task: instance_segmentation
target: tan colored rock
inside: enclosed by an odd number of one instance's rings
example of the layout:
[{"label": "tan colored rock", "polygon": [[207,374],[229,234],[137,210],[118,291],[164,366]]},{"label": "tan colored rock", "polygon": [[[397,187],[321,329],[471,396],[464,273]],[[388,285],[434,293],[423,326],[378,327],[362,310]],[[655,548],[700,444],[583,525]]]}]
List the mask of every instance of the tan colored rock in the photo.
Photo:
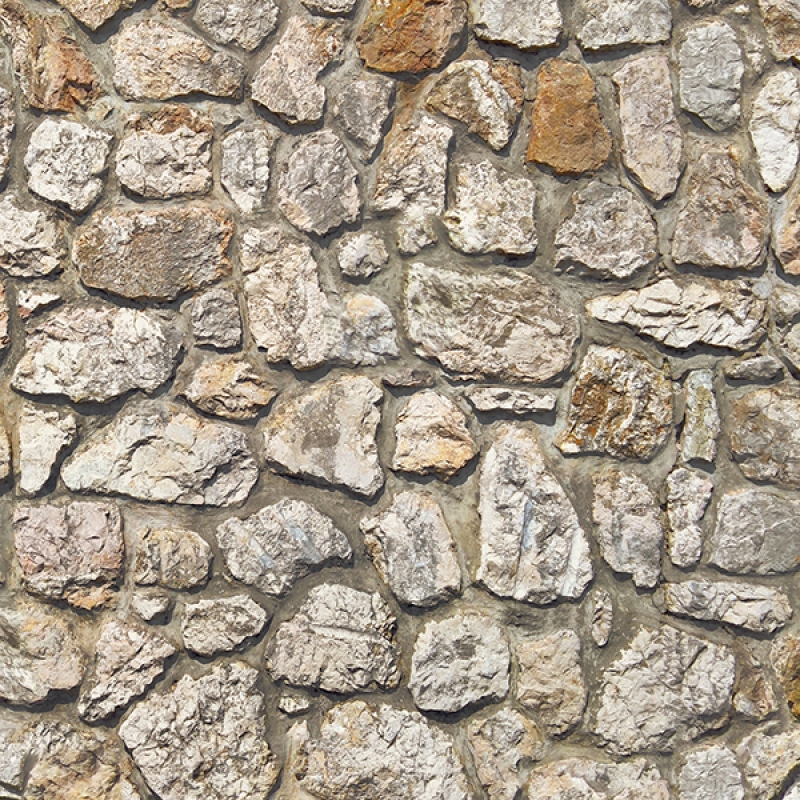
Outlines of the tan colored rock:
[{"label": "tan colored rock", "polygon": [[16,125],[16,114],[14,106],[14,95],[7,89],[0,87],[0,181],[5,180],[11,156],[12,140]]},{"label": "tan colored rock", "polygon": [[800,10],[789,0],[758,0],[758,4],[770,47],[776,58],[780,60],[796,59],[800,58]]},{"label": "tan colored rock", "polygon": [[558,396],[552,392],[533,391],[521,388],[517,389],[489,386],[471,385],[465,389],[464,394],[472,406],[478,411],[485,412],[500,411],[516,416],[524,416],[555,411]]},{"label": "tan colored rock", "polygon": [[194,15],[194,22],[216,42],[223,45],[236,45],[248,51],[254,51],[276,27],[278,19],[279,9],[273,0],[200,0]]},{"label": "tan colored rock", "polygon": [[133,7],[139,0],[56,0],[59,4],[70,12],[74,17],[91,30],[96,30],[118,13]]},{"label": "tan colored rock", "polygon": [[188,603],[184,605],[181,621],[181,633],[186,650],[208,658],[234,649],[247,640],[260,634],[270,617],[266,611],[248,595],[235,595],[219,598],[201,599],[194,603]]},{"label": "tan colored rock", "polygon": [[800,718],[800,638],[791,634],[787,634],[773,643],[771,650],[771,660],[786,697],[786,701],[793,715]]},{"label": "tan colored rock", "polygon": [[[786,284],[779,284],[773,291],[769,301],[769,338],[781,357],[787,361],[794,372],[800,371],[800,289]],[[783,370],[783,364],[779,359],[775,359],[777,363],[773,368],[777,374],[781,374]]]},{"label": "tan colored rock", "polygon": [[743,637],[739,637],[734,643],[734,649],[737,661],[737,675],[733,700],[734,709],[745,718],[758,721],[763,720],[778,710],[778,704],[773,686],[772,677],[768,675],[761,662],[754,654],[752,648],[747,645]]},{"label": "tan colored rock", "polygon": [[684,382],[683,390],[685,409],[683,427],[680,444],[680,452],[683,462],[700,461],[713,464],[717,451],[717,438],[720,432],[721,425],[718,407],[713,385],[713,371],[708,369],[691,370]]},{"label": "tan colored rock", "polygon": [[702,473],[679,466],[667,476],[667,518],[669,523],[666,535],[666,543],[670,559],[676,566],[684,568],[693,566],[699,562],[703,548],[703,532],[700,524],[710,500],[713,488],[712,482]]},{"label": "tan colored rock", "polygon": [[389,256],[384,239],[377,233],[366,231],[346,232],[336,243],[334,247],[339,268],[343,276],[350,280],[367,280],[389,263]]},{"label": "tan colored rock", "polygon": [[395,85],[394,81],[381,75],[364,72],[342,86],[337,86],[337,90],[331,98],[331,109],[333,116],[346,134],[361,150],[365,159],[371,158],[383,139],[385,124],[393,108],[395,95]]},{"label": "tan colored rock", "polygon": [[9,324],[9,308],[6,299],[5,288],[0,284],[0,354],[10,345]]},{"label": "tan colored rock", "polygon": [[63,233],[55,215],[48,210],[41,208],[35,208],[29,211],[20,205],[18,198],[7,193],[0,204],[0,267],[12,276],[29,278],[40,277],[50,274],[60,269],[62,260],[66,253]]},{"label": "tan colored rock", "polygon": [[277,136],[277,132],[267,124],[258,126],[237,128],[225,136],[222,142],[222,162],[220,172],[221,183],[241,212],[247,214],[260,210],[264,207],[270,183],[270,159]]},{"label": "tan colored rock", "polygon": [[12,451],[10,438],[4,424],[0,423],[0,481],[4,482],[10,477],[12,468]]},{"label": "tan colored rock", "polygon": [[56,410],[48,410],[26,403],[23,407],[17,423],[18,444],[17,467],[18,490],[21,494],[30,496],[38,494],[50,479],[59,456],[75,441],[77,434],[77,420],[73,414]]},{"label": "tan colored rock", "polygon": [[154,527],[144,529],[138,533],[134,571],[134,579],[137,585],[146,586],[157,585],[167,589],[184,590],[196,588],[205,584],[208,580],[211,573],[212,551],[210,545],[198,534],[193,531],[176,528],[162,528]]},{"label": "tan colored rock", "polygon": [[467,20],[466,3],[461,0],[382,0],[371,0],[369,12],[358,33],[357,40],[360,55],[368,67],[385,73],[418,73],[439,68],[446,62],[462,40]]},{"label": "tan colored rock", "polygon": [[582,48],[588,50],[600,50],[634,45],[653,44],[668,40],[671,34],[672,22],[670,6],[668,0],[581,0],[577,8],[578,23],[577,38]]},{"label": "tan colored rock", "polygon": [[760,727],[742,740],[736,749],[736,754],[751,797],[755,800],[772,800],[778,796],[800,761],[800,731],[795,727],[781,733],[775,725]]},{"label": "tan colored rock", "polygon": [[606,162],[611,152],[612,142],[609,132],[603,122],[596,102],[594,81],[585,66],[556,58],[543,62],[538,72],[538,88],[533,107],[530,138],[525,160],[547,165],[560,174],[572,174],[594,171]]},{"label": "tan colored rock", "polygon": [[192,332],[196,344],[209,346],[219,350],[237,347],[242,341],[242,323],[238,299],[230,289],[220,288],[212,288],[197,296],[192,304],[191,317]]},{"label": "tan colored rock", "polygon": [[786,273],[793,276],[800,275],[800,187],[794,187],[786,194],[783,206],[779,213],[772,245],[778,260]]}]

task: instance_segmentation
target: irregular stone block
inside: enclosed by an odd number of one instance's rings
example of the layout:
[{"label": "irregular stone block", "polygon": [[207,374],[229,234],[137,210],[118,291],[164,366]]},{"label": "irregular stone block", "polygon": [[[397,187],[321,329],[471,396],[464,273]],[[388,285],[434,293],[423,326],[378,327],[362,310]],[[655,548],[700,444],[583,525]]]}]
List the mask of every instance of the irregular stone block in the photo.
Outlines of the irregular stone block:
[{"label": "irregular stone block", "polygon": [[18,419],[18,446],[17,469],[18,490],[21,494],[30,496],[38,494],[50,479],[59,456],[75,441],[77,434],[77,420],[73,414],[39,408],[26,403]]},{"label": "irregular stone block", "polygon": [[669,524],[666,536],[666,543],[670,559],[674,565],[684,568],[693,566],[699,562],[703,548],[703,533],[700,524],[710,500],[713,487],[712,482],[702,473],[679,466],[667,476],[667,516]]},{"label": "irregular stone block", "polygon": [[696,750],[687,754],[678,776],[678,784],[681,800],[744,800],[744,791],[741,774],[738,768],[734,754],[727,746],[712,746]]},{"label": "irregular stone block", "polygon": [[789,634],[775,641],[772,646],[770,655],[773,666],[786,696],[786,700],[792,713],[796,717],[800,717],[800,639],[796,636]]},{"label": "irregular stone block", "polygon": [[58,4],[66,9],[78,20],[84,25],[94,31],[120,12],[132,8],[138,0],[57,0]]},{"label": "irregular stone block", "polygon": [[777,59],[782,61],[800,58],[800,12],[790,0],[757,0],[770,48]]},{"label": "irregular stone block", "polygon": [[18,198],[12,195],[6,195],[0,203],[0,267],[10,275],[16,277],[33,278],[46,276],[60,269],[62,261],[66,253],[62,229],[54,215],[46,210],[37,208],[30,211],[25,210],[19,203]]},{"label": "irregular stone block", "polygon": [[236,45],[248,51],[255,50],[277,26],[279,9],[273,0],[200,0],[194,15],[195,23],[216,42],[222,45]]},{"label": "irregular stone block", "polygon": [[523,416],[554,411],[557,403],[557,395],[552,392],[539,392],[523,389],[511,389],[488,386],[473,386],[466,387],[464,394],[476,410],[482,412],[500,411],[517,416]]},{"label": "irregular stone block", "polygon": [[136,584],[145,586],[158,585],[167,589],[184,590],[195,588],[203,585],[207,582],[211,573],[212,552],[209,544],[198,533],[188,530],[169,527],[152,527],[139,531],[137,544],[134,577]]},{"label": "irregular stone block", "polygon": [[736,754],[751,797],[755,800],[770,800],[778,795],[790,776],[795,770],[800,759],[800,732],[795,728],[782,733],[768,727],[758,729],[742,740],[736,749]]},{"label": "irregular stone block", "polygon": [[231,651],[247,639],[259,635],[270,617],[264,609],[247,595],[238,595],[212,599],[202,599],[195,603],[189,603],[184,606],[181,622],[181,632],[185,649],[205,657],[212,657],[220,653]]},{"label": "irregular stone block", "polygon": [[270,180],[270,157],[278,134],[271,128],[263,125],[255,128],[237,128],[225,136],[222,141],[222,161],[220,173],[220,182],[241,212],[249,214],[262,209],[265,203]]},{"label": "irregular stone block", "polygon": [[384,137],[384,128],[394,106],[395,88],[394,81],[383,76],[365,72],[337,89],[331,99],[331,110],[334,118],[349,138],[360,148],[365,159],[371,159]]},{"label": "irregular stone block", "polygon": [[473,31],[478,38],[488,41],[511,45],[524,50],[532,50],[557,44],[562,32],[563,20],[557,0],[470,0],[470,13]]},{"label": "irregular stone block", "polygon": [[719,412],[713,386],[713,371],[709,369],[692,370],[685,379],[683,389],[685,408],[684,422],[680,445],[681,459],[686,462],[699,461],[713,464],[717,451],[717,439],[721,426]]},{"label": "irregular stone block", "polygon": [[237,296],[230,289],[213,288],[196,297],[192,305],[191,322],[195,343],[199,345],[208,345],[217,349],[226,349],[236,347],[241,343],[242,333],[242,323]]},{"label": "irregular stone block", "polygon": [[631,45],[654,44],[668,40],[671,33],[672,23],[670,6],[667,0],[582,0],[578,6],[578,21],[577,38],[582,48],[592,50],[622,47]]},{"label": "irregular stone block", "polygon": [[366,231],[345,233],[337,242],[335,248],[339,268],[343,276],[351,280],[367,280],[382,269],[389,262],[389,256],[384,240],[379,234]]},{"label": "irregular stone block", "polygon": [[14,97],[11,92],[0,86],[0,183],[6,178],[11,155],[12,140],[16,125],[16,113],[14,107]]}]

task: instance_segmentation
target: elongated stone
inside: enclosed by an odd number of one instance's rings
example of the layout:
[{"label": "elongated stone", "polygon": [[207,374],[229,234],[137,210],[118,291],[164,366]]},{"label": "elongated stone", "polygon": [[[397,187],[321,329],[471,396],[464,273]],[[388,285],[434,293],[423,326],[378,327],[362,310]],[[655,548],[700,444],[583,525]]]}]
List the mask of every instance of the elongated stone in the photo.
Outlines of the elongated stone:
[{"label": "elongated stone", "polygon": [[776,286],[772,293],[769,303],[769,338],[779,353],[789,364],[796,373],[800,368],[800,289],[785,284]]},{"label": "elongated stone", "polygon": [[676,566],[685,568],[693,566],[699,562],[703,548],[703,532],[700,524],[710,500],[713,487],[712,482],[702,473],[679,466],[667,476],[667,516],[669,524],[666,536],[666,543],[670,559]]},{"label": "elongated stone", "polygon": [[634,45],[653,44],[665,41],[670,38],[672,23],[670,5],[666,0],[583,0],[578,6],[578,26],[577,33],[578,41],[584,49],[597,50]]},{"label": "elongated stone", "polygon": [[0,181],[5,180],[11,156],[12,139],[16,125],[16,113],[14,107],[14,96],[10,91],[0,86]]},{"label": "elongated stone", "polygon": [[800,186],[787,192],[782,209],[779,209],[772,245],[777,258],[786,273],[793,276],[800,275]]},{"label": "elongated stone", "polygon": [[591,621],[590,632],[594,643],[599,647],[604,647],[608,644],[614,621],[614,604],[610,593],[605,590],[595,589],[592,594]]},{"label": "elongated stone", "polygon": [[684,383],[683,389],[685,405],[684,425],[680,445],[681,457],[685,462],[698,461],[713,463],[717,452],[717,438],[720,432],[721,424],[713,383],[713,370],[694,370],[689,373]]},{"label": "elongated stone", "polygon": [[54,215],[43,209],[36,208],[29,211],[21,206],[17,197],[7,194],[0,203],[0,267],[12,276],[30,278],[45,276],[59,270],[65,254],[65,245],[62,230]]},{"label": "elongated stone", "polygon": [[785,695],[788,706],[795,717],[800,717],[800,639],[794,635],[789,634],[775,640],[771,648],[770,657]]},{"label": "elongated stone", "polygon": [[522,389],[511,389],[488,386],[477,386],[473,385],[466,388],[464,394],[476,410],[483,412],[501,411],[517,416],[550,412],[555,410],[557,402],[556,394],[552,392],[539,392]]},{"label": "elongated stone", "polygon": [[557,0],[470,0],[470,13],[474,35],[486,41],[508,44],[524,50],[532,50],[557,44],[562,33],[563,19]]},{"label": "elongated stone", "polygon": [[208,580],[211,573],[212,553],[210,545],[197,532],[173,527],[153,527],[144,529],[138,534],[134,572],[134,579],[137,585],[148,586],[157,585],[168,589],[179,590],[193,589],[204,585]]},{"label": "elongated stone", "polygon": [[26,403],[18,419],[18,439],[17,476],[19,493],[30,496],[39,493],[50,479],[59,456],[74,442],[77,435],[77,419],[70,413],[61,413],[56,410],[47,410]]},{"label": "elongated stone", "polygon": [[247,214],[263,209],[270,183],[270,159],[278,133],[266,125],[256,127],[237,128],[225,136],[222,142],[222,161],[219,180],[241,212]]},{"label": "elongated stone", "polygon": [[273,0],[200,0],[193,18],[200,28],[209,34],[214,41],[222,45],[236,45],[248,51],[255,50],[276,27],[278,19],[279,9]]},{"label": "elongated stone", "polygon": [[267,612],[248,595],[236,595],[221,598],[205,599],[185,605],[181,622],[181,630],[184,646],[187,650],[205,657],[212,657],[220,653],[231,651],[246,640],[261,633],[269,618]]}]

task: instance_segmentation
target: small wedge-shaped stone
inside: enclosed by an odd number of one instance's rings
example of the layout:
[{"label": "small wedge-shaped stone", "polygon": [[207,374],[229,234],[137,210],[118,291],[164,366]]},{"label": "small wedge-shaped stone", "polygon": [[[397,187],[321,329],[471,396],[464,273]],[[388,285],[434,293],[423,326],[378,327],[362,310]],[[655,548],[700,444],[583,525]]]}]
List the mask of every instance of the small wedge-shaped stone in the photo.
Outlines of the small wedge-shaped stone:
[{"label": "small wedge-shaped stone", "polygon": [[404,299],[407,333],[419,355],[438,360],[445,369],[463,378],[493,378],[513,383],[542,383],[561,375],[571,364],[580,330],[577,316],[555,291],[529,276],[509,271],[497,271],[487,274],[431,267],[417,262],[408,269]]},{"label": "small wedge-shaped stone", "polygon": [[98,722],[108,718],[127,706],[132,700],[146,692],[150,685],[164,673],[166,660],[176,653],[176,647],[161,636],[131,625],[121,620],[112,620],[103,627],[95,647],[95,665],[78,699],[78,713],[87,722]]},{"label": "small wedge-shaped stone", "polygon": [[731,573],[767,575],[790,572],[800,567],[800,537],[798,533],[798,521],[800,513],[800,502],[768,491],[752,489],[742,489],[729,492],[721,498],[717,507],[716,525],[708,543],[709,563]]},{"label": "small wedge-shaped stone", "polygon": [[137,585],[149,586],[156,585],[169,589],[180,590],[192,589],[206,584],[211,572],[212,551],[207,541],[194,531],[171,527],[165,528],[154,527],[145,529],[139,532],[137,545],[134,578]]},{"label": "small wedge-shaped stone", "polygon": [[574,599],[580,598],[593,577],[588,540],[570,500],[547,464],[534,434],[523,426],[506,424],[497,429],[494,441],[483,461],[480,477],[481,560],[476,579],[496,595],[536,604],[546,604],[563,597]]},{"label": "small wedge-shaped stone", "polygon": [[464,766],[457,755],[451,736],[440,727],[431,725],[420,713],[398,709],[388,705],[371,706],[358,699],[333,706],[323,717],[318,734],[311,736],[304,722],[292,732],[296,738],[295,757],[289,765],[302,790],[321,800],[467,800],[471,796]]},{"label": "small wedge-shaped stone", "polygon": [[684,203],[678,215],[672,245],[672,258],[678,264],[691,264],[703,268],[754,269],[763,263],[769,226],[767,200],[746,181],[739,164],[739,154],[732,148],[724,149],[715,144],[701,146],[699,155],[690,166]]},{"label": "small wedge-shaped stone", "polygon": [[403,604],[425,608],[434,606],[458,592],[461,587],[461,575],[454,539],[440,508],[433,496],[425,492],[404,491],[395,496],[389,509],[376,516],[362,518],[360,525],[367,548],[382,579],[387,583],[397,599]]},{"label": "small wedge-shaped stone", "polygon": [[597,50],[635,45],[654,44],[668,40],[671,34],[672,22],[669,2],[665,0],[581,0],[578,7],[578,21],[577,37],[582,49]]},{"label": "small wedge-shaped stone", "polygon": [[242,519],[230,518],[217,527],[216,535],[227,569],[234,578],[268,595],[280,597],[288,593],[298,580],[317,569],[351,560],[352,551],[346,536],[337,528],[331,519],[301,500],[284,499]]},{"label": "small wedge-shaped stone", "polygon": [[389,261],[389,256],[384,239],[380,234],[368,231],[359,231],[344,234],[336,243],[335,250],[339,268],[343,276],[352,281],[366,280],[386,266]]},{"label": "small wedge-shaped stone", "polygon": [[223,45],[236,45],[248,51],[255,50],[276,27],[278,19],[279,9],[273,0],[200,0],[194,15],[194,22],[216,42]]},{"label": "small wedge-shaped stone", "polygon": [[622,155],[624,163],[654,200],[661,200],[674,192],[680,176],[683,147],[682,131],[676,116],[668,56],[659,54],[645,54],[629,60],[611,76],[618,89],[620,122],[622,137]]},{"label": "small wedge-shaped stone", "polygon": [[700,524],[710,500],[713,487],[712,482],[702,473],[679,466],[667,476],[667,516],[669,524],[666,536],[666,543],[670,559],[674,565],[684,568],[693,566],[699,562],[703,549],[703,533]]},{"label": "small wedge-shaped stone", "polygon": [[17,507],[13,517],[14,546],[25,588],[32,593],[51,599],[64,600],[75,607],[89,609],[102,605],[113,598],[113,590],[122,577],[124,550],[121,515],[116,506],[106,503],[76,501],[64,506],[46,505]]},{"label": "small wedge-shaped stone", "polygon": [[18,447],[17,470],[18,490],[25,495],[36,495],[49,480],[59,457],[75,440],[77,433],[77,420],[73,414],[40,408],[26,403],[18,420]]},{"label": "small wedge-shaped stone", "polygon": [[664,372],[636,353],[620,348],[591,345],[581,364],[571,398],[571,405],[565,429],[556,437],[555,444],[564,454],[603,453],[620,458],[648,459],[662,446],[672,432],[673,416],[673,402],[671,382]]},{"label": "small wedge-shaped stone", "polygon": [[181,406],[161,401],[145,401],[127,408],[105,427],[97,431],[71,455],[61,470],[62,481],[73,491],[89,491],[100,494],[119,494],[146,501],[196,505],[226,506],[244,502],[260,474],[243,430],[224,424],[209,421],[188,413]]},{"label": "small wedge-shaped stone", "polygon": [[679,787],[681,800],[744,800],[744,790],[741,773],[738,768],[734,754],[728,747],[716,745],[695,750],[687,754],[681,767],[677,782]]},{"label": "small wedge-shaped stone", "polygon": [[625,755],[645,751],[670,752],[678,745],[692,740],[725,724],[730,710],[736,670],[734,654],[730,649],[666,626],[657,629],[641,628],[617,658],[601,675],[599,685],[599,703],[592,729],[612,754]]},{"label": "small wedge-shaped stone", "polygon": [[758,4],[770,47],[776,58],[782,61],[800,58],[800,11],[791,0],[758,0]]},{"label": "small wedge-shaped stone", "polygon": [[494,252],[511,255],[526,255],[535,252],[538,241],[534,219],[536,196],[534,183],[523,176],[513,176],[495,169],[489,161],[476,162],[464,162],[457,167],[455,178],[455,203],[450,206],[442,220],[448,231],[451,244],[460,251],[469,254]]},{"label": "small wedge-shaped stone", "polygon": [[724,581],[691,580],[678,583],[668,583],[663,586],[664,605],[668,613],[699,620],[724,623],[759,633],[771,633],[785,625],[792,616],[792,608],[786,594],[767,586],[753,584]]},{"label": "small wedge-shaped stone", "polygon": [[556,45],[562,32],[563,20],[557,0],[470,0],[470,13],[474,35],[486,41],[508,44],[524,50],[529,50]]},{"label": "small wedge-shaped stone", "polygon": [[280,770],[266,740],[264,698],[257,685],[260,679],[258,671],[240,661],[214,666],[209,674],[196,679],[187,675],[181,678],[168,693],[153,695],[136,705],[120,727],[119,734],[149,787],[163,800],[237,800],[266,797],[276,782]]},{"label": "small wedge-shaped stone", "polygon": [[204,599],[185,605],[181,622],[181,632],[185,649],[189,651],[205,657],[211,657],[219,653],[231,651],[247,639],[259,635],[269,619],[267,612],[248,595],[237,595],[222,598]]},{"label": "small wedge-shaped stone", "polygon": [[173,373],[182,344],[182,337],[172,312],[152,312],[106,305],[98,306],[69,305],[54,312],[30,329],[26,338],[25,349],[13,373],[12,386],[19,391],[37,395],[65,395],[75,402],[107,402],[136,388],[151,392],[163,384]]},{"label": "small wedge-shaped stone", "polygon": [[72,690],[80,684],[84,671],[84,655],[78,646],[75,632],[67,617],[43,605],[26,602],[20,602],[13,606],[0,609],[0,699],[15,705],[34,705],[43,701],[53,692]]},{"label": "small wedge-shaped stone", "polygon": [[317,80],[319,73],[323,71],[343,47],[339,27],[331,22],[308,19],[296,15],[291,17],[281,38],[252,80],[251,91],[252,99],[290,124],[313,123],[322,119],[327,91]]},{"label": "small wedge-shaped stone", "polygon": [[337,89],[331,99],[331,109],[334,117],[348,137],[356,143],[366,159],[371,159],[383,138],[385,124],[392,110],[395,93],[395,82],[383,76],[365,72]]},{"label": "small wedge-shaped stone", "polygon": [[393,639],[396,620],[379,594],[360,591],[338,584],[323,584],[312,589],[300,609],[291,619],[279,625],[265,652],[266,668],[273,680],[281,680],[292,685],[311,687],[342,694],[350,694],[377,689],[394,689],[400,681],[399,654]]},{"label": "small wedge-shaped stone", "polygon": [[445,63],[461,42],[467,21],[467,12],[465,0],[371,0],[369,12],[358,33],[357,40],[360,55],[369,68],[388,73],[418,73],[439,68]]},{"label": "small wedge-shaped stone", "polygon": [[138,0],[56,0],[59,4],[70,12],[78,20],[93,31],[97,29],[119,12],[133,7]]},{"label": "small wedge-shaped stone", "polygon": [[237,128],[225,136],[222,142],[222,161],[220,171],[220,181],[240,211],[246,214],[261,210],[264,206],[270,183],[270,158],[278,134],[273,129],[265,125],[256,127]]},{"label": "small wedge-shaped stone", "polygon": [[355,375],[345,375],[335,379],[328,379],[295,394],[284,394],[276,402],[263,427],[266,457],[291,475],[311,477],[336,486],[343,486],[358,494],[372,497],[384,483],[384,477],[378,458],[376,433],[380,418],[379,408],[383,395],[378,386],[366,377]]},{"label": "small wedge-shaped stone", "polygon": [[552,392],[533,391],[525,389],[511,389],[499,387],[471,385],[465,389],[464,394],[477,411],[485,412],[500,411],[516,416],[550,412],[555,410],[557,402],[557,395]]},{"label": "small wedge-shaped stone", "polygon": [[786,697],[787,703],[792,713],[796,718],[800,718],[800,638],[792,634],[788,634],[773,642],[770,654],[770,658]]},{"label": "small wedge-shaped stone", "polygon": [[48,275],[59,269],[66,253],[63,234],[55,216],[43,209],[25,210],[13,195],[6,195],[0,203],[0,268],[14,277],[34,278]]},{"label": "small wedge-shaped stone", "polygon": [[200,93],[216,97],[237,98],[241,96],[244,67],[239,61],[227,53],[212,48],[204,40],[177,22],[156,17],[141,19],[134,17],[123,24],[120,30],[111,40],[111,48],[114,64],[113,81],[119,93],[127,100],[163,100]]},{"label": "small wedge-shaped stone", "polygon": [[465,124],[469,132],[476,134],[486,141],[493,150],[501,150],[507,145],[512,136],[523,105],[524,95],[519,66],[505,58],[490,62],[479,60],[464,60],[453,63],[444,70],[431,89],[426,101],[427,108],[432,111],[438,111]]},{"label": "small wedge-shaped stone", "polygon": [[73,242],[73,260],[85,285],[132,299],[161,302],[174,300],[182,293],[199,289],[231,274],[232,266],[226,252],[235,226],[227,211],[202,205],[152,210],[135,210],[115,209],[96,214],[89,223],[83,226]]},{"label": "small wedge-shaped stone", "polygon": [[630,277],[653,262],[658,254],[658,241],[656,225],[645,204],[638,199],[634,193],[622,187],[609,185],[598,181],[590,184],[572,195],[570,212],[559,225],[555,235],[556,265],[563,269],[576,269],[594,277],[624,279]]},{"label": "small wedge-shaped stone", "polygon": [[680,445],[680,455],[683,462],[700,461],[713,464],[717,451],[717,439],[721,426],[719,412],[713,386],[713,371],[709,369],[691,370],[684,383],[683,390],[685,407],[684,422]]},{"label": "small wedge-shaped stone", "polygon": [[772,800],[781,794],[781,790],[800,762],[800,732],[796,727],[784,732],[776,731],[774,725],[758,729],[743,739],[736,749],[737,758],[741,766],[743,775],[753,800]]},{"label": "small wedge-shaped stone", "polygon": [[604,295],[589,300],[586,305],[587,313],[592,317],[611,324],[626,324],[637,332],[678,350],[685,350],[699,344],[721,347],[739,351],[750,349],[762,339],[766,303],[753,289],[751,285],[743,281],[717,281],[697,278],[677,282],[671,278],[666,278],[642,289],[632,289],[617,295]]}]

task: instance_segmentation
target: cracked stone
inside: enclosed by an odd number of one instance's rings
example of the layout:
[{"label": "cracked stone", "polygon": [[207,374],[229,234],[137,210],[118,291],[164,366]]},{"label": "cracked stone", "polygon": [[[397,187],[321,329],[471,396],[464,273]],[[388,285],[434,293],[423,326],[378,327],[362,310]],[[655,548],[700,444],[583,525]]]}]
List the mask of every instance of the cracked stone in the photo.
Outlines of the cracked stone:
[{"label": "cracked stone", "polygon": [[29,278],[42,277],[59,270],[66,253],[63,233],[55,216],[47,210],[38,208],[28,211],[23,208],[16,197],[12,195],[6,195],[0,203],[0,267],[11,276]]},{"label": "cracked stone", "polygon": [[666,534],[667,550],[671,561],[676,567],[687,568],[696,565],[700,560],[703,549],[703,535],[701,523],[711,497],[714,484],[704,474],[684,467],[678,467],[667,476],[667,496],[666,511],[669,524]]},{"label": "cracked stone", "polygon": [[683,462],[700,461],[711,464],[715,461],[717,450],[717,438],[720,432],[721,424],[717,402],[713,386],[714,372],[709,369],[691,370],[684,381],[683,390],[685,409],[683,428],[680,444],[680,454]]},{"label": "cracked stone", "polygon": [[21,494],[30,496],[38,494],[50,479],[57,461],[64,451],[73,444],[77,436],[77,421],[75,415],[54,410],[46,410],[26,403],[18,419],[18,443],[17,477],[18,489]]},{"label": "cracked stone", "polygon": [[221,184],[242,213],[249,214],[263,209],[266,202],[266,196],[270,183],[270,158],[278,135],[272,128],[264,125],[253,128],[237,128],[222,139],[222,159],[220,175]]},{"label": "cracked stone", "polygon": [[60,293],[48,291],[35,285],[26,287],[19,287],[17,291],[17,311],[21,320],[25,321],[31,317],[42,312],[42,311],[51,309],[62,302],[63,298]]},{"label": "cracked stone", "polygon": [[313,588],[297,613],[289,620],[280,624],[267,645],[265,655],[267,671],[274,681],[284,681],[290,685],[310,687],[340,694],[350,694],[377,689],[389,690],[396,687],[400,681],[399,654],[393,639],[396,621],[388,606],[377,593],[364,592],[342,585],[328,583]]},{"label": "cracked stone", "polygon": [[367,280],[388,264],[389,256],[384,240],[379,234],[367,231],[347,232],[336,242],[335,249],[338,265],[342,275],[351,280]]},{"label": "cracked stone", "polygon": [[500,411],[517,416],[551,412],[555,410],[557,402],[557,395],[552,392],[538,392],[525,389],[513,389],[490,386],[470,386],[465,389],[464,394],[468,400],[477,411],[486,412]]},{"label": "cracked stone", "polygon": [[206,345],[219,349],[226,349],[236,347],[242,342],[242,324],[238,301],[234,292],[223,288],[213,288],[195,297],[191,311],[191,322],[195,343],[199,345]]},{"label": "cracked stone", "polygon": [[187,603],[184,607],[181,622],[181,630],[184,646],[189,651],[205,657],[212,657],[220,653],[231,651],[247,639],[259,635],[270,617],[264,609],[247,595],[237,595],[222,598],[202,599],[195,603]]},{"label": "cracked stone", "polygon": [[395,320],[389,307],[378,297],[361,293],[344,296],[344,308],[340,311],[341,339],[333,354],[337,359],[346,364],[357,365],[374,365],[399,356]]},{"label": "cracked stone", "polygon": [[205,585],[211,574],[212,551],[210,545],[198,534],[192,531],[178,528],[160,528],[152,527],[139,531],[134,572],[134,579],[137,585],[146,586],[157,585],[168,589],[185,590]]},{"label": "cracked stone", "polygon": [[742,740],[736,750],[736,756],[741,766],[743,775],[753,800],[771,800],[778,795],[800,761],[800,731],[795,729],[784,732],[775,732],[770,728],[760,728]]},{"label": "cracked stone", "polygon": [[303,501],[286,498],[245,518],[230,518],[217,527],[216,535],[227,569],[234,578],[268,595],[279,597],[286,595],[299,580],[312,572],[325,567],[347,562],[352,558],[352,550],[346,537],[331,519]]},{"label": "cracked stone", "polygon": [[277,26],[279,9],[273,0],[200,0],[194,15],[194,22],[217,43],[223,45],[235,45],[247,51],[254,51]]},{"label": "cracked stone", "polygon": [[[770,299],[769,337],[781,356],[788,361],[794,372],[800,371],[800,291],[794,287],[779,285],[774,289]],[[776,361],[779,367],[778,374],[782,372],[782,362]]]},{"label": "cracked stone", "polygon": [[384,128],[394,105],[395,89],[394,81],[383,76],[367,73],[363,73],[337,89],[331,99],[331,110],[334,118],[346,134],[360,149],[365,159],[371,159],[384,137]]},{"label": "cracked stone", "polygon": [[556,0],[470,0],[470,15],[475,36],[486,41],[512,45],[523,50],[532,50],[557,44],[562,33],[563,19]]},{"label": "cracked stone", "polygon": [[613,599],[608,591],[596,589],[592,594],[593,605],[591,611],[591,633],[592,639],[598,647],[606,647],[612,630],[614,615],[614,608]]},{"label": "cracked stone", "polygon": [[548,604],[562,597],[573,599],[581,597],[593,576],[588,540],[570,500],[546,461],[535,435],[520,425],[504,424],[498,428],[493,442],[483,461],[480,474],[480,518],[481,561],[476,579],[495,595],[535,604]]},{"label": "cracked stone", "polygon": [[741,775],[734,754],[727,746],[715,745],[692,751],[687,754],[678,776],[678,784],[680,800],[744,800],[744,791]]},{"label": "cracked stone", "polygon": [[578,18],[577,37],[582,49],[593,50],[623,47],[632,45],[655,44],[668,40],[671,34],[672,24],[670,6],[667,0],[582,0],[578,9]]},{"label": "cracked stone", "polygon": [[737,661],[737,677],[733,701],[734,709],[743,716],[751,720],[760,721],[775,713],[779,709],[772,683],[772,678],[767,675],[761,663],[754,655],[751,648],[746,645],[744,639],[740,637],[734,641],[734,649]]},{"label": "cracked stone", "polygon": [[313,13],[333,15],[349,15],[356,3],[356,0],[301,0],[304,6]]},{"label": "cracked stone", "polygon": [[794,717],[800,717],[800,638],[790,634],[774,641],[771,650],[771,660],[786,697],[787,703]]}]

